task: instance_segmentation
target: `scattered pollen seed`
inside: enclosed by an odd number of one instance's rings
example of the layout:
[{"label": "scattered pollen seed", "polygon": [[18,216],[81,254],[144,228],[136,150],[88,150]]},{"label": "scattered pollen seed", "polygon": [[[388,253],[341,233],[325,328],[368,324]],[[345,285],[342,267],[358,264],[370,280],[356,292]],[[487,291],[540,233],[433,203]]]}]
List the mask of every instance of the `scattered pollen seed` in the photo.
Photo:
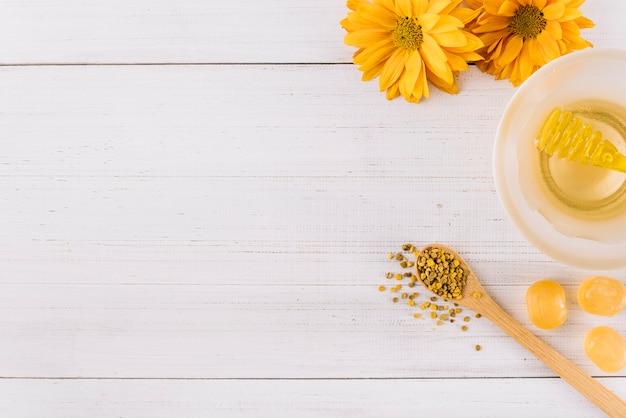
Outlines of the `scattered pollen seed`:
[{"label": "scattered pollen seed", "polygon": [[[431,296],[426,300],[418,302],[420,294],[416,292],[403,292],[390,300],[394,303],[405,300],[410,307],[417,307],[421,310],[429,310],[429,316],[437,326],[442,326],[445,322],[452,323],[456,322],[454,318],[463,311],[456,302],[451,308],[446,304],[440,305],[436,303],[441,297],[445,303],[449,300],[460,299],[462,290],[468,273],[459,267],[460,263],[453,255],[449,254],[438,248],[430,248],[420,251],[410,244],[403,244],[402,251],[415,258],[414,261],[410,261],[402,252],[390,252],[386,254],[387,259],[397,262],[403,272],[385,272],[385,279],[394,279],[400,282],[406,278],[408,280],[407,287],[412,288],[419,284],[415,269],[416,263],[426,287],[439,296]],[[403,284],[399,283],[388,288],[391,293],[400,293]],[[421,313],[415,311],[412,315],[415,319],[424,318]],[[380,285],[377,289],[382,293],[387,290],[386,286]],[[479,292],[475,292],[471,295],[477,299],[482,296]],[[463,331],[469,330],[465,324],[459,328]],[[471,317],[465,316],[462,321],[469,322]],[[476,352],[481,349],[480,345],[475,345]],[[481,314],[476,314],[475,318],[480,318]]]}]

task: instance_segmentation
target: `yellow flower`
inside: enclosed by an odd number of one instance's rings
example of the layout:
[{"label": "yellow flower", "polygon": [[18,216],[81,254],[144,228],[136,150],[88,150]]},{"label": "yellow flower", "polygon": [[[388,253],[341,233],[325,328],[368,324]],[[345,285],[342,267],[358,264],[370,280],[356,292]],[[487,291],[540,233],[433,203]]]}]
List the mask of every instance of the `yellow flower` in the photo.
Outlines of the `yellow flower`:
[{"label": "yellow flower", "polygon": [[474,51],[483,46],[478,37],[464,30],[464,22],[468,22],[475,17],[472,10],[457,7],[462,0],[347,0],[347,7],[352,10],[340,23],[347,32],[344,39],[346,44],[358,48],[353,57],[353,61],[363,73],[363,81],[379,78],[380,91],[386,91],[386,99],[393,99],[401,94],[409,102],[419,102],[422,97],[429,97],[428,81],[445,92],[458,93],[455,77],[459,71],[468,69],[467,62],[483,59]]},{"label": "yellow flower", "polygon": [[478,62],[477,66],[483,71],[496,76],[496,80],[508,78],[513,85],[517,86],[543,65],[564,54],[594,45],[580,37],[580,29],[593,27],[594,23],[583,16],[578,8],[585,0],[466,0],[467,4],[479,13],[477,19],[468,25],[473,33],[479,36],[486,47],[480,52],[486,57],[485,61]]}]

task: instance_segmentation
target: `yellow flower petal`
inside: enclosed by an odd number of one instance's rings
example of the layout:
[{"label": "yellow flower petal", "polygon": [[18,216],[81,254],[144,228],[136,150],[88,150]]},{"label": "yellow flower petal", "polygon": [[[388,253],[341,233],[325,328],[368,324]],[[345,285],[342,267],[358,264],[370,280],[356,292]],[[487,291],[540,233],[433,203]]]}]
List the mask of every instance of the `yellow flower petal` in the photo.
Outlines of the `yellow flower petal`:
[{"label": "yellow flower petal", "polygon": [[497,17],[499,18],[494,18],[484,24],[481,25],[473,30],[474,33],[483,33],[497,31],[501,29],[507,28],[509,24],[508,18],[504,17]]},{"label": "yellow flower petal", "polygon": [[426,68],[426,74],[428,78],[435,86],[441,90],[450,94],[458,94],[458,87],[456,82],[448,83],[444,81],[435,75]]},{"label": "yellow flower petal", "polygon": [[483,0],[465,0],[465,2],[470,8],[475,10],[481,8],[483,5]]},{"label": "yellow flower petal", "polygon": [[550,35],[546,30],[537,36],[537,40],[546,63],[552,61],[560,56],[559,48],[557,43]]},{"label": "yellow flower petal", "polygon": [[379,25],[384,28],[388,29],[393,27],[397,19],[396,15],[388,10],[384,7],[376,3],[368,4],[368,6],[363,8],[356,14],[363,19],[374,23]]},{"label": "yellow flower petal", "polygon": [[430,35],[424,35],[424,42],[421,49],[421,54],[427,68],[440,78],[446,82],[451,83],[454,81],[453,76],[447,63],[447,57],[440,47]]},{"label": "yellow flower petal", "polygon": [[508,64],[517,58],[522,48],[524,42],[522,38],[518,36],[511,36],[504,44],[502,48],[502,53],[495,61],[497,66],[504,66]]},{"label": "yellow flower petal", "polygon": [[435,33],[453,31],[464,27],[463,22],[457,18],[449,15],[439,15],[439,18],[436,24],[431,29],[426,32],[431,33]]},{"label": "yellow flower petal", "polygon": [[441,15],[449,15],[453,14],[456,10],[461,9],[460,4],[464,1],[462,0],[448,0],[448,5],[438,13]]},{"label": "yellow flower petal", "polygon": [[422,27],[422,31],[425,32],[429,32],[433,29],[432,28],[436,26],[440,19],[440,16],[436,14],[432,14],[428,13],[422,15],[418,18],[418,22]]},{"label": "yellow flower petal", "polygon": [[495,60],[500,56],[502,50],[503,44],[504,46],[506,39],[507,41],[509,37],[507,36],[500,41],[491,45],[487,50],[491,55],[490,59]]},{"label": "yellow flower petal", "polygon": [[463,71],[468,69],[468,65],[467,60],[460,56],[456,54],[450,54],[446,53],[447,59],[447,61],[452,71]]},{"label": "yellow flower petal", "polygon": [[519,5],[513,1],[505,0],[502,4],[498,11],[498,15],[505,16],[513,16],[518,8],[519,8]]},{"label": "yellow flower petal", "polygon": [[402,92],[402,87],[404,84],[404,90],[408,93],[412,92],[419,77],[422,68],[421,61],[420,53],[417,51],[413,51],[415,52],[410,53],[405,65],[405,70],[406,72],[401,82],[400,86]]},{"label": "yellow flower petal", "polygon": [[429,98],[429,92],[428,81],[429,79],[423,59],[420,65],[420,70],[418,78],[408,100],[411,102],[419,103],[419,102],[422,97]]},{"label": "yellow flower petal", "polygon": [[[425,12],[430,13],[437,14],[441,12],[450,4],[450,0],[431,0],[431,1],[427,3],[427,7],[425,11]],[[425,3],[427,2],[423,2],[421,3]]]},{"label": "yellow flower petal", "polygon": [[548,21],[546,24],[545,30],[549,33],[552,38],[556,40],[560,40],[561,39],[563,35],[561,27],[561,24],[560,24],[555,21]]},{"label": "yellow flower petal", "polygon": [[357,46],[365,45],[378,42],[385,40],[389,41],[389,32],[382,29],[374,28],[376,29],[370,29],[360,30],[348,33],[344,37],[344,41],[346,45]]},{"label": "yellow flower petal", "polygon": [[402,17],[412,16],[412,13],[411,0],[395,0],[395,11],[397,16]]},{"label": "yellow flower petal", "polygon": [[511,35],[507,28],[505,28],[500,30],[496,31],[487,32],[478,34],[480,39],[485,46],[489,46]]},{"label": "yellow flower petal", "polygon": [[520,74],[522,81],[525,80],[532,74],[533,70],[532,58],[531,55],[534,51],[531,51],[527,44],[523,46],[520,52],[519,67]]},{"label": "yellow flower petal", "polygon": [[451,12],[449,16],[452,16],[458,19],[465,25],[466,25],[478,18],[478,17],[482,12],[482,7],[475,10],[460,7],[455,9]]},{"label": "yellow flower petal", "polygon": [[497,15],[501,5],[502,5],[502,0],[484,0],[484,7],[486,11],[490,14],[495,15]]},{"label": "yellow flower petal", "polygon": [[562,17],[565,11],[565,5],[561,2],[557,2],[549,5],[545,7],[542,11],[544,19],[549,20],[554,20],[558,19]]},{"label": "yellow flower petal", "polygon": [[[595,27],[595,23],[589,19],[584,17],[580,17],[576,19],[575,20],[575,24],[581,29],[587,28],[591,28]],[[565,23],[569,23],[567,22],[562,22],[562,24]]]},{"label": "yellow flower petal", "polygon": [[566,8],[563,14],[558,20],[561,22],[573,20],[578,18],[582,16],[582,12],[580,10],[576,9]]},{"label": "yellow flower petal", "polygon": [[396,83],[387,89],[386,96],[387,100],[391,100],[399,96],[400,94],[399,87],[399,83]]},{"label": "yellow flower petal", "polygon": [[393,52],[396,49],[392,42],[385,40],[372,45],[365,49],[354,59],[354,63],[358,65],[371,66],[375,65],[379,62],[386,60]]},{"label": "yellow flower petal", "polygon": [[429,13],[435,13],[428,10],[429,6],[429,0],[413,0],[412,4],[413,14],[415,16],[419,16],[428,12]]},{"label": "yellow flower petal", "polygon": [[440,33],[432,33],[431,35],[440,46],[445,47],[461,47],[467,44],[467,39],[461,31],[456,30],[448,32]]},{"label": "yellow flower petal", "polygon": [[359,70],[363,72],[362,79],[362,81],[368,81],[373,79],[379,76],[382,71],[383,67],[384,67],[385,61],[382,61],[373,66],[367,67],[362,67],[364,66],[359,67]]},{"label": "yellow flower petal", "polygon": [[395,11],[395,1],[393,0],[376,0],[375,4],[376,4],[382,7],[395,16],[396,16]]},{"label": "yellow flower petal", "polygon": [[346,4],[349,9],[356,11],[359,6],[363,3],[368,2],[365,0],[347,0],[347,4]]},{"label": "yellow flower petal", "polygon": [[546,6],[547,0],[533,0],[532,4],[538,8],[540,10],[541,10]]},{"label": "yellow flower petal", "polygon": [[405,51],[397,48],[384,65],[380,75],[379,85],[381,91],[388,89],[392,84],[396,83],[403,72],[409,54]]},{"label": "yellow flower petal", "polygon": [[539,42],[534,38],[525,40],[525,45],[528,49],[531,62],[532,66],[539,66],[545,63],[542,55],[541,50],[537,42]]},{"label": "yellow flower petal", "polygon": [[572,8],[578,8],[586,1],[584,0],[571,0],[568,2],[566,2],[567,7]]}]

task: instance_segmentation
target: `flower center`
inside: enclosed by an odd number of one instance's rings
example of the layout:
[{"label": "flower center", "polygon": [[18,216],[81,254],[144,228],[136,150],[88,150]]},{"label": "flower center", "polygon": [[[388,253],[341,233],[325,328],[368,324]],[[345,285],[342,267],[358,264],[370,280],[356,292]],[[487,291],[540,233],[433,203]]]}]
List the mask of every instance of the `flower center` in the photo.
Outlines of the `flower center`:
[{"label": "flower center", "polygon": [[417,50],[421,47],[423,40],[422,26],[417,23],[417,18],[411,17],[399,17],[392,31],[392,39],[395,46],[404,50],[413,51]]},{"label": "flower center", "polygon": [[508,27],[510,32],[523,38],[524,40],[530,38],[536,38],[545,28],[547,22],[542,13],[535,5],[523,5],[518,8],[513,16],[510,18]]}]

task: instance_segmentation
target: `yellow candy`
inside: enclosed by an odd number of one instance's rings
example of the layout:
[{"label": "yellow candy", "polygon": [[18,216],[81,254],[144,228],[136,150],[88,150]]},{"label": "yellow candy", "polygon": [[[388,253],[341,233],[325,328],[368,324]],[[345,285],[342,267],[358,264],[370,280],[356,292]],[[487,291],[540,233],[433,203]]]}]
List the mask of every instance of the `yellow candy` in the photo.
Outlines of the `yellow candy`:
[{"label": "yellow candy", "polygon": [[541,280],[532,284],[527,291],[526,296],[526,303],[529,318],[534,325],[543,329],[553,329],[563,324],[566,319],[567,315],[565,296],[565,292],[560,284],[550,280]]},{"label": "yellow candy", "polygon": [[588,313],[610,317],[615,315],[620,312],[626,303],[626,287],[619,281],[611,278],[600,276],[592,276],[584,280],[581,284],[578,290],[577,297],[579,305]]},{"label": "yellow candy", "polygon": [[587,356],[594,364],[602,370],[608,373],[616,373],[626,366],[626,342],[617,331],[607,326],[599,326],[590,330],[586,336],[584,342],[584,349]]}]

